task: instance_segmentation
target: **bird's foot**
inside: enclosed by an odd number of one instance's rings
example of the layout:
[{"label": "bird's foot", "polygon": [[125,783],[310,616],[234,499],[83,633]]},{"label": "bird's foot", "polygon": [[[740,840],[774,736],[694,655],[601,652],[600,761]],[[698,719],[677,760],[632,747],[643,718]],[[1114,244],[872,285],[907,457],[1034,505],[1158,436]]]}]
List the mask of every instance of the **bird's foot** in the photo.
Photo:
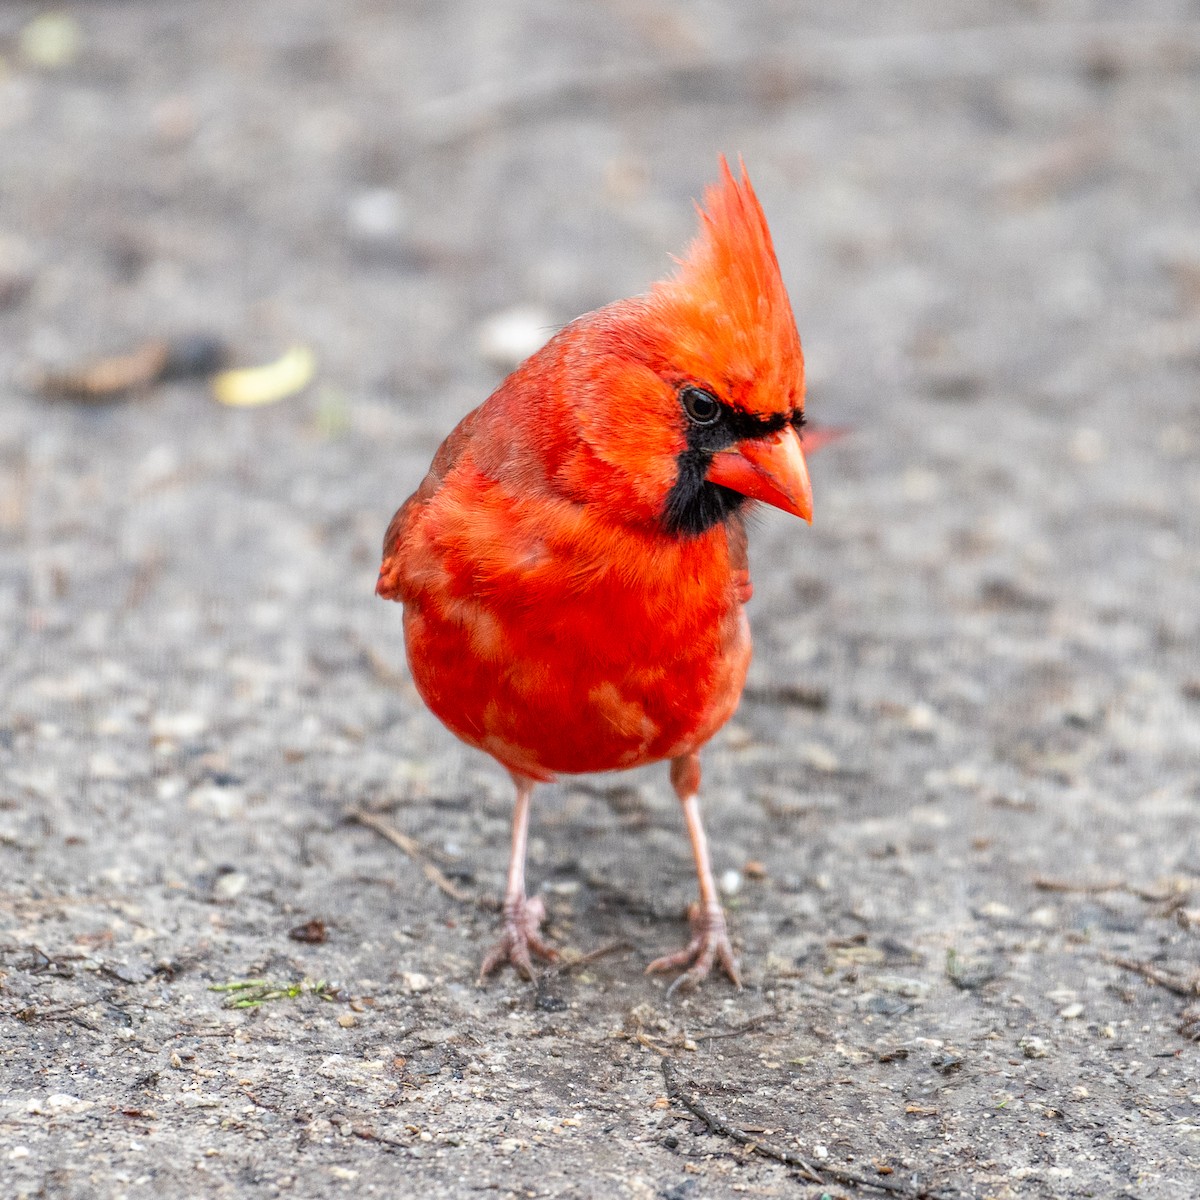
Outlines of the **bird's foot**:
[{"label": "bird's foot", "polygon": [[646,973],[688,968],[669,986],[668,997],[678,990],[690,990],[697,987],[710,973],[716,961],[736,987],[742,987],[738,964],[728,934],[724,913],[718,904],[708,908],[694,902],[689,908],[688,913],[692,936],[688,946],[681,951],[655,959],[646,967]]},{"label": "bird's foot", "polygon": [[501,936],[482,962],[478,979],[481,985],[487,976],[507,962],[512,964],[523,978],[532,982],[536,977],[531,954],[550,962],[558,959],[558,952],[540,937],[540,926],[545,917],[545,908],[541,897],[528,898],[520,896],[513,900],[506,900],[503,909],[503,922]]}]

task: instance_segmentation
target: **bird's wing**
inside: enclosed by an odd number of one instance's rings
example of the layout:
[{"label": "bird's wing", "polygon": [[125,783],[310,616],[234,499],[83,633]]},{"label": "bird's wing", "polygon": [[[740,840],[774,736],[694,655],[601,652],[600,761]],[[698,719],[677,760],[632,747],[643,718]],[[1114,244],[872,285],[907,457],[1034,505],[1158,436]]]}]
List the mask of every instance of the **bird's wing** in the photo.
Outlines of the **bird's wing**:
[{"label": "bird's wing", "polygon": [[404,600],[402,563],[399,552],[414,519],[440,488],[471,442],[479,419],[480,409],[475,409],[466,416],[444,440],[434,457],[428,472],[416,490],[401,506],[394,515],[386,531],[383,544],[383,558],[376,590],[381,597],[394,600]]}]

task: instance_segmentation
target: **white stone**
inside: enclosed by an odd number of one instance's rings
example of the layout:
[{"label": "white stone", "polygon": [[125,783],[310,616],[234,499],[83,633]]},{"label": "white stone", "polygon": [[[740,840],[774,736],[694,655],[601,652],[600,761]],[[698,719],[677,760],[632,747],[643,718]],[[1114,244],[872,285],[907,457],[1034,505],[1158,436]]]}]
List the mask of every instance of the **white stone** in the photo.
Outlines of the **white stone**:
[{"label": "white stone", "polygon": [[544,345],[557,329],[552,315],[542,307],[534,305],[520,305],[499,311],[486,318],[480,327],[478,335],[478,346],[480,355],[491,364],[506,370],[511,370]]}]

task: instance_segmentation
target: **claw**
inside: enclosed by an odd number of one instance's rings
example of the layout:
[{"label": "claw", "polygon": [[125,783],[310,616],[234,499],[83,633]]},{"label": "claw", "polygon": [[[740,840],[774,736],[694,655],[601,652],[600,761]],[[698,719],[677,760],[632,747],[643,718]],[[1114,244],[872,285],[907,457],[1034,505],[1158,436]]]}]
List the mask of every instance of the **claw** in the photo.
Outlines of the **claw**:
[{"label": "claw", "polygon": [[739,968],[728,934],[724,913],[720,906],[703,907],[696,902],[689,906],[688,913],[692,936],[686,948],[678,952],[657,958],[646,967],[646,974],[687,968],[670,986],[667,993],[669,997],[679,990],[689,991],[697,987],[710,973],[716,962],[739,990],[742,986]]},{"label": "claw", "polygon": [[536,977],[531,955],[550,962],[558,959],[558,952],[540,936],[540,927],[545,917],[545,906],[540,896],[529,899],[522,896],[505,903],[501,936],[482,962],[477,983],[482,985],[487,976],[506,963],[511,963],[524,979],[532,982]]}]

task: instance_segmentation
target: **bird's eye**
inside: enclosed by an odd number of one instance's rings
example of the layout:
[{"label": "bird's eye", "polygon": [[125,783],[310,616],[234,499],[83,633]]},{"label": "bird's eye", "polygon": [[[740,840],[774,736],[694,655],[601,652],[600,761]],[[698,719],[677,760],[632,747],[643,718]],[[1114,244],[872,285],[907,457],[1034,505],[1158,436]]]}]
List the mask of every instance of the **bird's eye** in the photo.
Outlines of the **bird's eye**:
[{"label": "bird's eye", "polygon": [[706,390],[691,385],[680,390],[680,398],[689,419],[696,425],[706,426],[714,424],[721,416],[721,406],[716,397]]}]

